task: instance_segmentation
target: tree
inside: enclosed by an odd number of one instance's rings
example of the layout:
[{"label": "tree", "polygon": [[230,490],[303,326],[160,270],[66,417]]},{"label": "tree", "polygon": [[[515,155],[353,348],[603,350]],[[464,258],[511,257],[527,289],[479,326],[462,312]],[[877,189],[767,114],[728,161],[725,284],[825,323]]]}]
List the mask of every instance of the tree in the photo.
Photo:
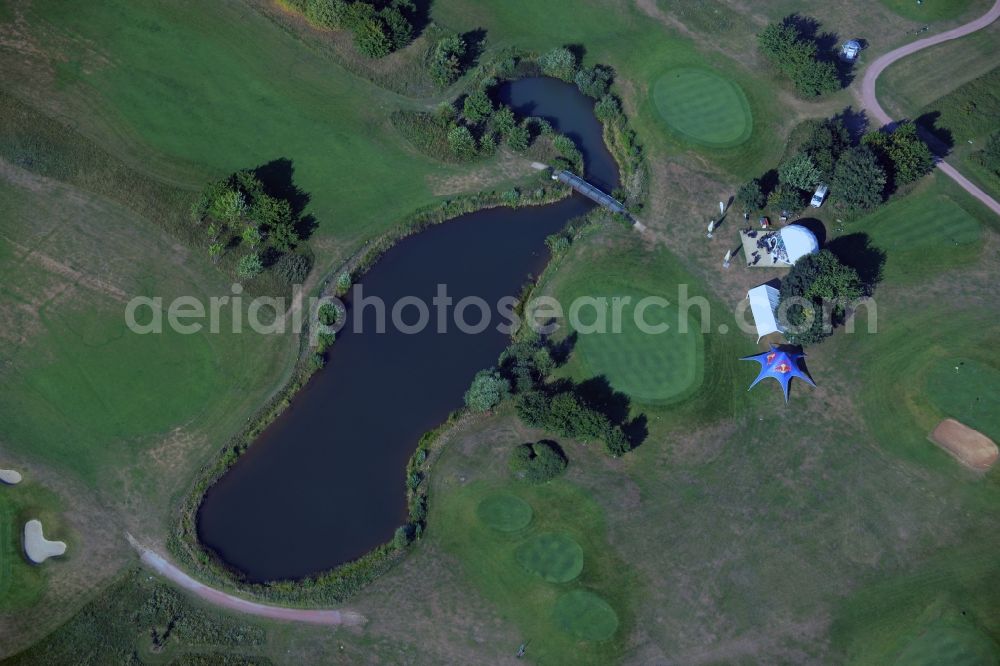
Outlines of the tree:
[{"label": "tree", "polygon": [[597,118],[603,122],[607,122],[617,118],[621,115],[621,109],[617,98],[613,95],[607,94],[600,99],[595,106],[595,114]]},{"label": "tree", "polygon": [[301,284],[307,276],[311,267],[310,261],[306,256],[296,253],[285,253],[276,263],[273,270],[278,277],[289,284]]},{"label": "tree", "polygon": [[[385,24],[376,17],[365,19],[359,22],[354,29],[354,41],[360,52],[370,58],[376,59],[388,55],[393,49],[393,41],[387,33]],[[354,4],[364,4],[358,2]]]},{"label": "tree", "polygon": [[325,303],[318,309],[317,316],[319,323],[325,326],[333,326],[339,321],[342,314],[339,308],[331,303]]},{"label": "tree", "polygon": [[255,225],[249,224],[244,227],[241,235],[242,241],[255,250],[262,240],[262,237],[258,228]]},{"label": "tree", "polygon": [[389,6],[384,8],[380,11],[379,15],[384,25],[390,41],[391,50],[395,51],[409,44],[412,39],[413,32],[413,28],[411,24],[397,6]]},{"label": "tree", "polygon": [[522,123],[513,127],[508,134],[507,139],[508,146],[513,150],[519,152],[523,152],[527,150],[530,144],[531,139],[530,132],[526,126]]},{"label": "tree", "polygon": [[480,89],[473,92],[466,96],[463,107],[463,116],[471,123],[478,124],[489,117],[493,112],[493,104],[486,92]]},{"label": "tree", "polygon": [[974,160],[982,166],[996,175],[1000,176],[1000,133],[993,133],[987,140],[983,149],[976,151],[973,155]]},{"label": "tree", "polygon": [[258,253],[249,253],[240,258],[237,265],[237,274],[240,278],[247,279],[252,279],[258,276],[263,270],[263,265]]},{"label": "tree", "polygon": [[753,211],[760,210],[766,203],[759,179],[754,178],[740,186],[736,195],[736,201],[742,208],[745,213],[749,213]]},{"label": "tree", "polygon": [[223,244],[216,242],[214,242],[209,245],[208,252],[213,264],[217,264],[219,261],[223,252]]},{"label": "tree", "polygon": [[476,412],[486,412],[497,406],[510,392],[510,383],[496,371],[484,370],[476,374],[470,387],[464,397],[465,403],[468,408]]},{"label": "tree", "polygon": [[501,105],[492,116],[492,120],[493,128],[504,138],[508,137],[511,131],[516,125],[516,119],[512,110],[508,106]]},{"label": "tree", "polygon": [[573,81],[576,71],[577,64],[575,55],[568,49],[564,47],[557,47],[539,57],[538,62],[543,74],[567,81]]},{"label": "tree", "polygon": [[860,146],[846,150],[836,164],[830,187],[838,201],[849,210],[869,210],[882,203],[885,186],[887,181],[885,171],[879,164],[874,152],[868,146]]},{"label": "tree", "polygon": [[851,144],[851,137],[840,118],[808,121],[811,130],[799,149],[811,158],[815,166],[820,172],[822,181],[828,182],[832,176],[836,161],[840,156]]},{"label": "tree", "polygon": [[211,216],[220,222],[227,225],[231,225],[240,220],[247,210],[247,206],[245,198],[242,192],[232,189],[226,189],[220,193],[212,203],[208,211]]},{"label": "tree", "polygon": [[610,68],[600,65],[595,65],[594,67],[588,68],[582,68],[576,73],[574,80],[579,90],[586,95],[595,99],[600,99],[608,93],[613,77],[613,72]]},{"label": "tree", "polygon": [[339,274],[336,283],[336,289],[338,294],[345,294],[350,288],[352,284],[352,277],[351,273],[346,271]]},{"label": "tree", "polygon": [[467,127],[460,125],[455,125],[448,132],[447,137],[450,149],[453,154],[461,159],[469,159],[476,154],[476,143],[474,138],[470,131]]},{"label": "tree", "polygon": [[527,443],[515,447],[510,456],[509,465],[512,473],[516,478],[533,483],[543,483],[549,481],[563,473],[568,465],[568,461],[562,449],[554,442],[547,440],[543,440],[533,444]]},{"label": "tree", "polygon": [[810,156],[801,151],[778,167],[779,182],[790,185],[801,190],[810,190],[820,182],[821,174],[814,164]]},{"label": "tree", "polygon": [[892,132],[875,131],[867,133],[861,142],[873,150],[889,174],[894,188],[914,181],[930,172],[934,163],[933,155],[925,143],[919,138],[915,124],[910,121],[901,122]]},{"label": "tree", "polygon": [[818,96],[839,90],[841,86],[840,79],[836,67],[832,62],[819,60],[814,57],[797,59],[791,77],[796,88],[804,96]]},{"label": "tree", "polygon": [[[796,262],[781,282],[779,312],[785,315],[786,320],[782,323],[791,327],[802,327],[811,317],[812,323],[806,331],[785,333],[789,341],[798,344],[809,344],[819,342],[832,333],[832,328],[841,321],[847,309],[863,295],[864,287],[856,270],[841,263],[834,253],[827,250],[803,257]],[[806,305],[789,299],[804,299]]]},{"label": "tree", "polygon": [[774,209],[784,211],[796,211],[801,209],[806,204],[803,190],[796,187],[784,184],[780,184],[767,196],[767,202],[768,206]]},{"label": "tree", "polygon": [[780,62],[787,58],[799,37],[798,31],[791,25],[784,22],[776,22],[767,25],[758,35],[758,49],[773,62]]},{"label": "tree", "polygon": [[442,88],[449,85],[461,76],[463,61],[467,48],[465,41],[458,35],[450,35],[440,39],[435,46],[428,65],[432,77]]}]

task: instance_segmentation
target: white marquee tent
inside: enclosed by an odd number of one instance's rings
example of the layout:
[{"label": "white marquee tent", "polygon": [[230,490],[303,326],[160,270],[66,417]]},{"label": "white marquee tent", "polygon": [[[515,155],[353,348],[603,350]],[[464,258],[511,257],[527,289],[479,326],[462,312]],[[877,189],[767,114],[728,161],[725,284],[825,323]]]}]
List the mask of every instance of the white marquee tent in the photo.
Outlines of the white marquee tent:
[{"label": "white marquee tent", "polygon": [[764,284],[750,290],[747,294],[758,335],[758,342],[763,337],[771,333],[777,332],[784,333],[784,328],[778,323],[776,314],[780,300],[780,294],[779,290],[771,286]]}]

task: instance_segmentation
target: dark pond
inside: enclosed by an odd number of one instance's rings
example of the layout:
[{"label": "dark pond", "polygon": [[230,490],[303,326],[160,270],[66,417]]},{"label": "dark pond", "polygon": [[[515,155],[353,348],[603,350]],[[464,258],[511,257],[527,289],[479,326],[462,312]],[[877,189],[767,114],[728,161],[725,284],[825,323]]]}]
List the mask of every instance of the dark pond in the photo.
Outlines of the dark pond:
[{"label": "dark pond", "polygon": [[[404,470],[421,434],[439,424],[458,406],[475,372],[493,364],[509,340],[492,325],[476,336],[460,332],[449,317],[448,333],[441,334],[431,325],[423,333],[406,335],[389,326],[384,334],[375,333],[375,309],[364,309],[364,333],[340,332],[325,366],[295,398],[292,405],[206,494],[197,517],[201,541],[253,582],[299,578],[335,567],[391,539],[396,528],[406,521]],[[527,279],[541,271],[549,257],[543,240],[594,205],[576,195],[552,205],[519,209],[493,209],[465,215],[429,229],[396,245],[361,281],[365,296],[381,296],[389,310],[399,298],[415,296],[431,306],[431,322],[437,320],[431,300],[442,283],[456,303],[465,296],[480,296],[493,307],[495,323],[499,323],[495,305],[503,296],[516,296]],[[548,118],[558,130],[572,137],[585,154],[588,176],[608,189],[617,185],[617,166],[604,146],[590,100],[568,84],[548,78],[531,78],[503,85],[499,97],[519,112]],[[406,308],[403,319],[410,324],[418,318],[415,308]],[[477,323],[479,310],[470,307],[465,320]]]}]

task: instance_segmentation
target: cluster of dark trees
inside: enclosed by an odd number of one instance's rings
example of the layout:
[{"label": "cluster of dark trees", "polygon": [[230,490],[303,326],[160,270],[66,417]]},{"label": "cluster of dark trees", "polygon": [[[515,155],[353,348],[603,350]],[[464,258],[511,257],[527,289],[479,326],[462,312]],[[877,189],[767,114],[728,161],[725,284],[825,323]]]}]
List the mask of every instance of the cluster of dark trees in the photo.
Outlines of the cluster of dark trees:
[{"label": "cluster of dark trees", "polygon": [[241,253],[236,263],[236,276],[245,279],[254,279],[270,265],[281,279],[291,284],[302,282],[310,270],[310,261],[306,256],[293,252],[300,241],[300,213],[289,199],[269,195],[256,171],[240,170],[226,178],[208,184],[192,206],[191,214],[193,222],[204,227],[208,242],[208,255],[217,264],[226,252],[238,248]]},{"label": "cluster of dark trees", "polygon": [[830,58],[820,56],[818,43],[800,27],[804,25],[816,26],[814,21],[793,14],[780,22],[768,24],[758,36],[758,48],[778,70],[791,79],[797,91],[804,96],[817,96],[836,91],[841,88],[842,82],[837,66]]},{"label": "cluster of dark trees", "polygon": [[610,455],[617,457],[634,448],[645,436],[645,419],[641,416],[626,423],[629,413],[628,396],[612,391],[605,380],[597,379],[577,384],[566,379],[549,380],[550,373],[569,356],[573,339],[560,346],[553,346],[538,336],[529,336],[510,345],[500,356],[497,367],[479,373],[466,397],[467,405],[473,409],[489,409],[512,395],[518,415],[527,425],[547,430],[558,435],[584,441],[601,441]]},{"label": "cluster of dark trees", "polygon": [[872,131],[863,136],[859,146],[854,144],[840,117],[818,121],[809,121],[805,128],[805,138],[796,153],[780,164],[774,176],[751,180],[741,186],[735,199],[745,212],[760,210],[766,205],[778,210],[797,211],[805,206],[814,188],[821,183],[829,184],[831,203],[848,212],[870,210],[884,201],[886,197],[901,186],[916,180],[933,169],[933,156],[926,144],[920,139],[913,123],[903,122],[890,129]]},{"label": "cluster of dark trees", "polygon": [[782,280],[780,291],[781,301],[778,312],[784,314],[785,319],[782,323],[791,330],[785,334],[789,342],[803,345],[817,343],[832,334],[833,328],[842,322],[849,308],[866,293],[866,289],[856,269],[843,264],[832,251],[826,249],[799,259]]},{"label": "cluster of dark trees", "polygon": [[414,34],[413,22],[418,8],[412,0],[392,0],[386,3],[369,0],[284,0],[287,5],[300,12],[313,24],[330,29],[347,29],[353,33],[356,46],[361,53],[371,58],[380,58],[409,44]]},{"label": "cluster of dark trees", "polygon": [[509,466],[512,473],[516,478],[533,483],[544,483],[562,474],[568,465],[568,460],[564,452],[558,444],[550,440],[543,440],[533,443],[527,443],[519,445],[512,451],[509,462]]}]

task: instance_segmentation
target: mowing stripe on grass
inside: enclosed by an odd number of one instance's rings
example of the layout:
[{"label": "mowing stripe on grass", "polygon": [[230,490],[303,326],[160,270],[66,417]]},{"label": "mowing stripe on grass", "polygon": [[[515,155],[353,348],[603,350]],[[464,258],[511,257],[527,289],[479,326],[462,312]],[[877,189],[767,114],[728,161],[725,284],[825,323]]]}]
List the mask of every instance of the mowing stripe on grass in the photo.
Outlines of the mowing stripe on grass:
[{"label": "mowing stripe on grass", "polygon": [[699,68],[681,68],[668,71],[659,78],[653,87],[653,100],[658,113],[670,128],[687,140],[706,146],[716,148],[734,147],[748,140],[752,130],[752,116],[748,102],[743,92],[736,83],[711,71]]}]

